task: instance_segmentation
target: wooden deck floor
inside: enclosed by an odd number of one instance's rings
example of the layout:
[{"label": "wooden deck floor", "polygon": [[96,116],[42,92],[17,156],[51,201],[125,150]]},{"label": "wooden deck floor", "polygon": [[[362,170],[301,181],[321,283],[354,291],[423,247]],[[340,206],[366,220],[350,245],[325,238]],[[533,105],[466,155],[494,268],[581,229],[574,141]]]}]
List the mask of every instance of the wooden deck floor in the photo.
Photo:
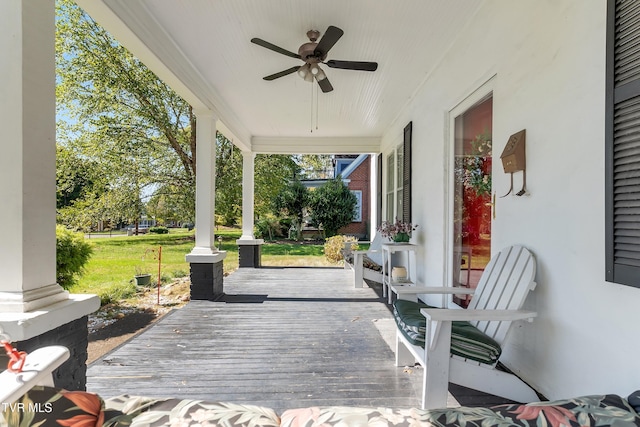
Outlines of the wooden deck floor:
[{"label": "wooden deck floor", "polygon": [[313,405],[340,405],[418,407],[422,371],[418,369],[410,373],[394,366],[393,350],[395,326],[387,305],[372,288],[353,288],[351,273],[341,269],[295,268],[264,268],[260,269],[241,269],[225,278],[225,301],[195,301],[169,314],[144,332],[89,366],[87,389],[106,397],[124,394],[160,397],[173,397],[251,403],[281,409]]}]

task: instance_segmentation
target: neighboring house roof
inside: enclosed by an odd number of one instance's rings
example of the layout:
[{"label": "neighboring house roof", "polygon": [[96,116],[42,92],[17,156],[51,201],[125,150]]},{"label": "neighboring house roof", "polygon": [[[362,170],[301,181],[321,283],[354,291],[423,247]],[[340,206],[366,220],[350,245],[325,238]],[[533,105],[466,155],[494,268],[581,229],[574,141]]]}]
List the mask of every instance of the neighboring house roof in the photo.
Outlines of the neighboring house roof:
[{"label": "neighboring house roof", "polygon": [[368,158],[369,154],[360,154],[357,158],[346,167],[341,174],[343,179],[347,179],[352,172],[356,170],[359,165],[367,158]]}]

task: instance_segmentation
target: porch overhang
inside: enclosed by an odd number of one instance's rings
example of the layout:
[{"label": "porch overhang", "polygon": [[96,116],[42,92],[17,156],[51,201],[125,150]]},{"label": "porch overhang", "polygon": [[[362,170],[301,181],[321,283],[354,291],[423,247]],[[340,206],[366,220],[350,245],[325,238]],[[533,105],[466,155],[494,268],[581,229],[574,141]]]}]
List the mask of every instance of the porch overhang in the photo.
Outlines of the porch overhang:
[{"label": "porch overhang", "polygon": [[[381,151],[380,142],[442,57],[462,27],[474,17],[483,1],[465,0],[438,1],[408,0],[391,3],[382,1],[354,0],[346,4],[338,0],[321,2],[281,0],[265,3],[238,1],[197,2],[105,0],[75,0],[81,7],[197,110],[209,110],[218,120],[217,129],[243,151],[259,153],[344,154],[377,153]],[[323,33],[330,24],[344,29],[344,35],[332,48],[328,59],[375,61],[380,65],[375,72],[344,70],[323,66],[334,88],[330,93],[324,93],[294,74],[271,81],[262,80],[264,76],[299,64],[300,60],[284,56],[251,43],[251,37],[258,37],[292,51],[308,41],[304,33],[312,29]],[[429,37],[425,37],[424,28],[429,28]]]}]

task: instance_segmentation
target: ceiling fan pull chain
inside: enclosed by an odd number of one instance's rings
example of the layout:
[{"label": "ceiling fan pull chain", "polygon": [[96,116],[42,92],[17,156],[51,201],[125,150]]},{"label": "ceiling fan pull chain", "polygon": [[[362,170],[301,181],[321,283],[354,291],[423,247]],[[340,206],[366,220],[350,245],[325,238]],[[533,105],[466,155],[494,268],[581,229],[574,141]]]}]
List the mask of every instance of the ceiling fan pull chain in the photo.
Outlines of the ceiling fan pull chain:
[{"label": "ceiling fan pull chain", "polygon": [[318,120],[319,114],[318,110],[319,110],[318,106],[319,100],[318,90],[318,86],[314,85],[312,86],[315,87],[316,101],[316,130],[318,130]]}]

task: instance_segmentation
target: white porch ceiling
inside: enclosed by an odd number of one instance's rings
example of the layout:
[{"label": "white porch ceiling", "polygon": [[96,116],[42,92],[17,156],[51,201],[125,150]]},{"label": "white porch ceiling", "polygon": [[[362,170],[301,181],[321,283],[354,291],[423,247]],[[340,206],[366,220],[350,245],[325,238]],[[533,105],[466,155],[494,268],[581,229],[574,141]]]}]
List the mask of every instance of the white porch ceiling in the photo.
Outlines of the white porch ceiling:
[{"label": "white porch ceiling", "polygon": [[[212,109],[220,119],[222,130],[242,148],[260,152],[377,152],[383,134],[436,66],[461,29],[475,14],[483,0],[204,0],[76,0],[84,9],[196,108]],[[250,39],[256,36],[295,53],[307,41],[306,32],[315,28],[323,33],[330,24],[344,29],[344,35],[331,50],[327,59],[379,62],[376,72],[342,70],[322,66],[335,90],[326,94],[318,90],[317,117],[318,129],[315,129],[316,112],[312,113],[312,84],[304,81],[294,73],[273,81],[264,81],[262,77],[303,63],[299,60],[284,56],[251,43]]]}]

